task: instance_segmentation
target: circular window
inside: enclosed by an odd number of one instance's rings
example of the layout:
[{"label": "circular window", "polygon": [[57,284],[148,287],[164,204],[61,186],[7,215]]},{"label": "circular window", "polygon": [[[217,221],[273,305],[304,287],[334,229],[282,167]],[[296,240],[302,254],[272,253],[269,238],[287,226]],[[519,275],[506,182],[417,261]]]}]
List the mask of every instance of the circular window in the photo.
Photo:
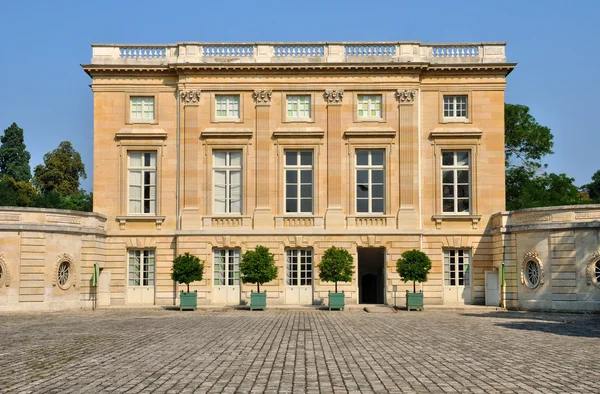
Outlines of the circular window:
[{"label": "circular window", "polygon": [[70,284],[71,274],[71,265],[68,261],[64,261],[59,264],[57,275],[57,280],[59,287],[63,289],[67,289],[68,288]]},{"label": "circular window", "polygon": [[541,276],[540,271],[540,267],[537,261],[531,260],[525,264],[524,272],[526,283],[529,287],[533,288],[537,287],[540,283],[540,278]]},{"label": "circular window", "polygon": [[[594,275],[596,283],[600,284],[600,260],[595,263],[593,277]],[[1,281],[1,277],[0,279]]]}]

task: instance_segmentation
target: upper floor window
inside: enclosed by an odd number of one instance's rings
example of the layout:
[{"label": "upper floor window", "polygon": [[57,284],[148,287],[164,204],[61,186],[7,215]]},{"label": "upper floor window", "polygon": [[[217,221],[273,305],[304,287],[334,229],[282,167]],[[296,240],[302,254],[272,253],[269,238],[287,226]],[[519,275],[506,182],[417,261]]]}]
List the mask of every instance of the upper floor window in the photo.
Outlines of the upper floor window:
[{"label": "upper floor window", "polygon": [[443,213],[470,213],[470,151],[442,151],[442,164],[441,168],[442,174],[442,209]]},{"label": "upper floor window", "polygon": [[242,213],[242,151],[215,151],[213,154],[214,190],[214,213]]},{"label": "upper floor window", "polygon": [[221,118],[240,119],[240,95],[215,95],[216,107],[216,118]]},{"label": "upper floor window", "polygon": [[128,167],[129,189],[129,214],[156,214],[156,188],[157,184],[156,179],[156,152],[135,152],[128,152]]},{"label": "upper floor window", "polygon": [[137,122],[150,122],[154,121],[155,117],[155,113],[154,96],[145,97],[147,96],[130,96],[130,122],[134,123]]},{"label": "upper floor window", "polygon": [[356,150],[356,213],[385,213],[384,185],[385,173],[384,159],[385,155],[385,150]]},{"label": "upper floor window", "polygon": [[288,120],[299,119],[303,120],[307,120],[311,118],[311,95],[287,95],[287,116]]},{"label": "upper floor window", "polygon": [[365,118],[382,119],[382,95],[357,95],[357,106],[358,112],[357,114],[359,118]]},{"label": "upper floor window", "polygon": [[467,103],[467,95],[459,95],[457,96],[444,96],[443,99],[444,100],[443,107],[444,118],[454,119],[461,120],[465,120],[468,118]]},{"label": "upper floor window", "polygon": [[313,151],[285,151],[285,201],[286,213],[312,213],[313,209]]}]

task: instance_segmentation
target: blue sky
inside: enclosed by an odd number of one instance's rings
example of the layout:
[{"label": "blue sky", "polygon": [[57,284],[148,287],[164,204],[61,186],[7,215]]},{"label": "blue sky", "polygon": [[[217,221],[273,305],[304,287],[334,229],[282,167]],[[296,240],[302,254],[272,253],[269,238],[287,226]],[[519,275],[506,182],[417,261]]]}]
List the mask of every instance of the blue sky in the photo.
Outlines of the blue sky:
[{"label": "blue sky", "polygon": [[57,147],[60,141],[70,140],[82,155],[88,174],[82,186],[91,191],[93,171],[93,106],[90,79],[79,66],[91,60],[91,43],[175,43],[181,41],[244,41],[386,41],[459,42],[506,41],[508,61],[520,63],[508,78],[506,102],[528,105],[539,123],[550,127],[554,135],[555,154],[547,158],[549,170],[575,177],[577,186],[589,182],[591,175],[600,168],[600,161],[595,160],[600,141],[598,93],[600,89],[600,22],[600,1],[488,1],[476,0],[415,2],[411,1],[269,1],[138,1],[3,1],[0,5],[0,133],[14,121],[25,130],[25,142],[32,156],[31,167],[41,163],[44,154]]}]

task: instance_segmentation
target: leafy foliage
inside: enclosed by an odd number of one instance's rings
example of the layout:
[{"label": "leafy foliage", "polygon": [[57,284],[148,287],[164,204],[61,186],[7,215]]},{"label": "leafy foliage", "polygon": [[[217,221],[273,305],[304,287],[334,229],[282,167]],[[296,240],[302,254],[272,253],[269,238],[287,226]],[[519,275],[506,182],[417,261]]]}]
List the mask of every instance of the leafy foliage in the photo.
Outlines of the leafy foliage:
[{"label": "leafy foliage", "polygon": [[0,175],[12,177],[16,181],[30,182],[31,177],[31,171],[29,163],[31,155],[26,149],[23,131],[15,122],[4,131],[4,135],[0,139]]},{"label": "leafy foliage", "polygon": [[590,201],[594,203],[600,203],[600,169],[592,175],[591,182],[582,186],[581,189],[584,193],[586,193]]},{"label": "leafy foliage", "polygon": [[189,288],[189,284],[193,282],[202,280],[203,276],[204,263],[196,256],[187,252],[183,255],[179,255],[173,260],[173,264],[171,272],[171,279],[181,284],[186,284],[188,293],[190,292]]},{"label": "leafy foliage", "polygon": [[245,283],[257,284],[257,292],[260,292],[260,285],[273,280],[277,278],[277,267],[275,266],[274,255],[270,253],[269,248],[259,245],[258,245],[255,250],[249,250],[244,253],[240,265],[240,270],[242,282]]},{"label": "leafy foliage", "polygon": [[59,144],[58,148],[44,155],[44,165],[39,165],[35,167],[34,174],[34,186],[40,189],[43,194],[54,190],[64,196],[78,194],[80,183],[79,177],[84,179],[87,177],[84,164],[79,153],[73,147],[69,141],[64,141]]},{"label": "leafy foliage", "polygon": [[28,207],[32,206],[36,193],[30,182],[26,181],[18,181],[10,176],[6,175],[0,179],[0,206],[9,206]]},{"label": "leafy foliage", "polygon": [[400,259],[397,262],[397,271],[404,282],[413,281],[413,292],[416,292],[416,282],[426,282],[428,279],[428,274],[432,266],[431,261],[428,256],[424,253],[415,249],[403,252]]},{"label": "leafy foliage", "polygon": [[546,155],[552,154],[553,138],[550,128],[540,125],[530,113],[530,108],[524,105],[506,103],[505,106],[505,157],[507,167],[515,165],[519,165],[527,167],[539,168],[541,159]]},{"label": "leafy foliage", "polygon": [[326,282],[335,282],[335,291],[337,294],[337,282],[350,282],[354,273],[353,258],[351,254],[345,249],[333,246],[326,250],[318,266],[320,279]]}]

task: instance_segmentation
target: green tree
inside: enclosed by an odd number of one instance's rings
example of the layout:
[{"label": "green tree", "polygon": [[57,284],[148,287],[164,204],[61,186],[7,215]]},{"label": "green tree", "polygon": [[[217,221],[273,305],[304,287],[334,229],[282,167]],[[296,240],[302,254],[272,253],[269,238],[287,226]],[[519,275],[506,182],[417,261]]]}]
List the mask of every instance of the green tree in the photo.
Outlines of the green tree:
[{"label": "green tree", "polygon": [[34,189],[30,182],[24,181],[17,181],[13,178],[5,174],[0,180],[0,206],[11,206],[28,207],[32,206],[36,194]]},{"label": "green tree", "polygon": [[335,282],[335,293],[338,292],[337,282],[350,282],[354,273],[353,258],[351,254],[345,249],[332,246],[326,250],[318,266],[320,279],[326,282]]},{"label": "green tree", "polygon": [[73,147],[69,141],[64,141],[59,144],[58,148],[44,155],[44,165],[39,165],[35,167],[34,174],[34,186],[40,190],[44,194],[54,190],[64,196],[79,194],[80,178],[84,179],[87,177],[84,165],[79,154]]},{"label": "green tree", "polygon": [[15,122],[4,131],[4,135],[0,139],[0,175],[4,175],[12,177],[16,181],[20,181],[29,182],[31,178],[31,171],[29,163],[31,155],[26,149],[23,131]]},{"label": "green tree", "polygon": [[203,275],[204,263],[196,256],[187,252],[183,255],[177,256],[173,261],[171,276],[172,280],[178,283],[187,285],[187,291],[189,294],[189,284],[195,281],[202,281]]},{"label": "green tree", "polygon": [[600,169],[593,174],[590,183],[586,184],[581,187],[581,190],[586,193],[589,198],[591,202],[600,203]]},{"label": "green tree", "polygon": [[241,275],[242,282],[245,283],[257,284],[257,292],[260,293],[260,285],[273,280],[277,278],[277,267],[275,266],[274,255],[270,253],[269,248],[259,245],[258,245],[255,250],[247,250],[242,257],[242,261],[239,266]]},{"label": "green tree", "polygon": [[548,154],[552,154],[553,138],[550,128],[540,125],[530,113],[530,108],[524,105],[505,103],[505,158],[507,167],[520,166],[536,169],[540,168],[541,164],[541,159]]},{"label": "green tree", "polygon": [[416,293],[416,282],[426,282],[428,279],[428,274],[432,266],[431,261],[428,256],[424,253],[415,249],[403,252],[400,259],[397,262],[397,271],[401,278],[405,283],[408,281],[413,281],[413,293]]}]

